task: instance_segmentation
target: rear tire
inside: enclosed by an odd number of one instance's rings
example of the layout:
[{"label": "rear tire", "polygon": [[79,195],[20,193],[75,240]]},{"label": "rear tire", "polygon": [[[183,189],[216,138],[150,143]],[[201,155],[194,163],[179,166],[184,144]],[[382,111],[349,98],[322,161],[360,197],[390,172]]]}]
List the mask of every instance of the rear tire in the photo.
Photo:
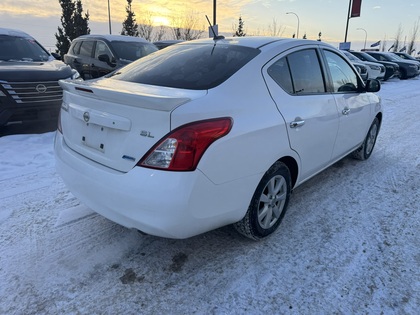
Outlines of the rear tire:
[{"label": "rear tire", "polygon": [[356,150],[352,152],[352,157],[359,160],[365,160],[369,158],[372,153],[373,149],[375,145],[376,141],[379,131],[379,121],[377,117],[376,116],[362,145]]},{"label": "rear tire", "polygon": [[243,235],[254,240],[258,240],[266,237],[273,233],[279,226],[286,212],[291,192],[291,176],[288,168],[283,162],[276,162],[264,175],[256,189],[251,201],[247,212],[242,220],[234,224],[234,228]]}]

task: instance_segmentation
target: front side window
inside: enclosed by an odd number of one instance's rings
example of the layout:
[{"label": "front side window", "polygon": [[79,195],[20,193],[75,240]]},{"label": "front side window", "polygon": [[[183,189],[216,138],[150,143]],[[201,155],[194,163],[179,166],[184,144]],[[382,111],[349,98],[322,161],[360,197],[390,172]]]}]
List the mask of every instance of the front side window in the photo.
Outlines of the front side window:
[{"label": "front side window", "polygon": [[92,52],[94,44],[94,41],[83,41],[80,48],[80,55],[83,56],[90,57],[92,56]]},{"label": "front side window", "polygon": [[196,44],[191,43],[171,46],[132,63],[112,75],[114,79],[151,85],[197,90],[203,90],[213,88],[225,81],[253,58],[259,54],[260,50],[253,48],[219,43],[217,44]]},{"label": "front side window", "polygon": [[111,61],[112,57],[112,54],[109,48],[106,43],[105,43],[101,41],[97,41],[95,49],[95,53],[94,56],[97,60],[100,55],[107,55]]},{"label": "front side window", "polygon": [[325,54],[332,79],[333,87],[333,91],[342,93],[345,92],[356,92],[358,89],[358,82],[356,74],[348,63],[339,55],[333,52],[325,50]]}]

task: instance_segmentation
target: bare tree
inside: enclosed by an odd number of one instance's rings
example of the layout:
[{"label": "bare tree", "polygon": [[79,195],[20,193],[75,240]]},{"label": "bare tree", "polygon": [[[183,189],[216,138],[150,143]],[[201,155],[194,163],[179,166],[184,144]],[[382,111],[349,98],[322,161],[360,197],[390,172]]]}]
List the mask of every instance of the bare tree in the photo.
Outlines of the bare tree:
[{"label": "bare tree", "polygon": [[415,43],[417,39],[419,31],[419,18],[414,24],[412,30],[410,34],[410,39],[408,44],[407,53],[411,55],[415,50]]},{"label": "bare tree", "polygon": [[394,52],[398,52],[399,50],[402,39],[403,29],[401,24],[400,23],[395,37],[395,41],[393,47],[392,47]]},{"label": "bare tree", "polygon": [[269,24],[268,28],[269,32],[269,36],[273,36],[278,37],[282,36],[285,30],[285,27],[281,25],[280,26],[275,18],[273,18],[271,24]]},{"label": "bare tree", "polygon": [[144,13],[143,13],[140,19],[139,18],[138,32],[140,37],[150,41],[152,40],[152,35],[154,27],[153,26],[152,12],[148,11]]},{"label": "bare tree", "polygon": [[204,26],[198,27],[199,20],[196,13],[192,12],[172,19],[172,25],[173,38],[177,40],[192,40],[200,38],[204,31]]},{"label": "bare tree", "polygon": [[383,52],[386,51],[387,47],[387,43],[386,36],[384,36],[384,38],[381,43],[381,49],[379,49]]},{"label": "bare tree", "polygon": [[159,41],[163,40],[165,35],[166,35],[167,29],[168,28],[163,25],[162,25],[158,28],[159,29],[154,32],[153,41]]}]

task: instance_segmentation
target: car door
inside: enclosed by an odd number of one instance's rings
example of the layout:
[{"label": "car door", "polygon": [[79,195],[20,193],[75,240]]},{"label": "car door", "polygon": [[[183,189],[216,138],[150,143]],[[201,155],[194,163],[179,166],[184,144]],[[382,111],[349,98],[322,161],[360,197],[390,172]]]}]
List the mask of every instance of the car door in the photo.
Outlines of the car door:
[{"label": "car door", "polygon": [[333,153],[333,158],[336,159],[348,153],[360,144],[365,137],[370,126],[372,118],[372,110],[370,106],[372,102],[368,93],[360,93],[362,86],[362,82],[354,70],[340,54],[331,50],[323,50],[331,78],[333,95],[336,102],[339,114],[339,126],[337,138]]},{"label": "car door", "polygon": [[83,40],[83,41],[80,47],[80,52],[79,52],[81,67],[81,71],[80,73],[83,79],[91,79],[93,78],[92,73],[92,67],[93,60],[92,55],[93,57],[94,40]]},{"label": "car door", "polygon": [[315,174],[330,163],[333,150],[338,130],[338,114],[335,100],[332,94],[326,92],[326,83],[325,76],[320,63],[320,57],[317,47],[294,50],[280,56],[265,66],[263,72],[270,93],[286,123],[291,148],[298,153],[301,162],[299,180],[304,180]]}]

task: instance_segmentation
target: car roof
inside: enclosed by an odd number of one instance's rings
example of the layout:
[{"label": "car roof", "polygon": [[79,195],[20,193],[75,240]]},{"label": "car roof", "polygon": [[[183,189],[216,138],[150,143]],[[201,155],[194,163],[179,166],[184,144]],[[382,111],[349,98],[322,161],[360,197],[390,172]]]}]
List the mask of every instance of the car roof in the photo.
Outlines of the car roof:
[{"label": "car roof", "polygon": [[244,46],[252,48],[260,48],[275,42],[285,44],[294,44],[298,45],[303,44],[314,44],[321,45],[319,44],[330,46],[330,45],[317,41],[302,39],[283,38],[279,37],[255,36],[248,36],[243,37],[229,37],[218,39],[209,38],[183,42],[177,45],[187,45],[191,43],[207,43],[212,44],[219,43],[235,45]]},{"label": "car roof", "polygon": [[26,33],[22,31],[13,29],[5,28],[0,28],[0,35],[17,36],[26,38],[30,38],[33,39],[33,37]]},{"label": "car roof", "polygon": [[82,35],[75,39],[79,39],[89,38],[94,39],[103,39],[111,42],[114,41],[137,42],[141,42],[148,43],[148,41],[142,38],[138,37],[121,35],[115,35],[103,34],[105,35],[99,34],[91,34],[87,35]]}]

